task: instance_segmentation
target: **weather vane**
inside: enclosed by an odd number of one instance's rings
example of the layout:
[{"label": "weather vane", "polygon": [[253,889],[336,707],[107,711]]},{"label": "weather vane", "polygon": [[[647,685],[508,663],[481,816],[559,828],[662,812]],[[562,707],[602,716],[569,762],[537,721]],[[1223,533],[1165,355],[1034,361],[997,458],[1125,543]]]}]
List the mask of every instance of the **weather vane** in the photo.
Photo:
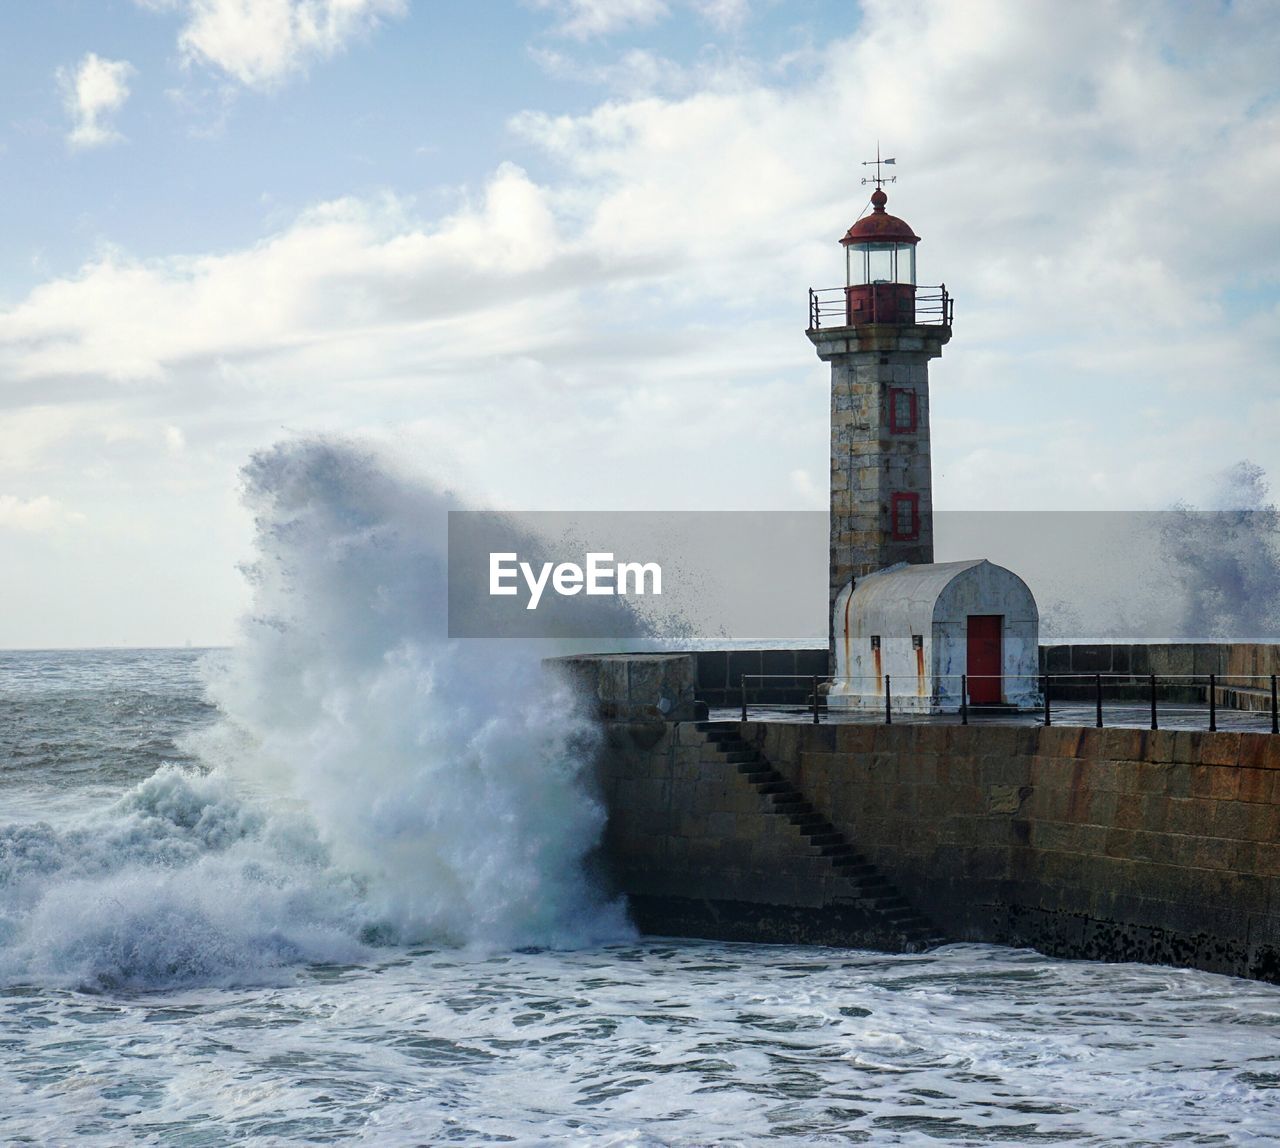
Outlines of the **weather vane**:
[{"label": "weather vane", "polygon": [[862,166],[869,166],[874,165],[877,173],[872,177],[863,177],[860,184],[874,183],[879,188],[886,183],[896,182],[896,175],[884,178],[881,171],[882,165],[896,165],[896,158],[889,158],[881,159],[879,142],[877,140],[877,155],[875,160],[869,161],[862,161]]}]

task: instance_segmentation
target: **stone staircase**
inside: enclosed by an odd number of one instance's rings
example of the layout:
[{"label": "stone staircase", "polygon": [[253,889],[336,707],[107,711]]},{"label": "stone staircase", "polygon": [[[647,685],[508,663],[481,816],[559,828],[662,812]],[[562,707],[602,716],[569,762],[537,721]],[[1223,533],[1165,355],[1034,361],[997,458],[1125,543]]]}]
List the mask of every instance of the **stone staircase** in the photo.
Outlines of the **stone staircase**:
[{"label": "stone staircase", "polygon": [[840,831],[813,808],[800,791],[781,775],[758,749],[742,740],[734,723],[700,722],[697,727],[728,764],[736,768],[764,799],[770,812],[789,821],[814,854],[827,859],[838,876],[848,882],[849,892],[835,903],[855,905],[874,914],[884,925],[887,932],[900,936],[903,951],[916,952],[947,943],[947,939],[911,905],[865,856],[859,854]]}]

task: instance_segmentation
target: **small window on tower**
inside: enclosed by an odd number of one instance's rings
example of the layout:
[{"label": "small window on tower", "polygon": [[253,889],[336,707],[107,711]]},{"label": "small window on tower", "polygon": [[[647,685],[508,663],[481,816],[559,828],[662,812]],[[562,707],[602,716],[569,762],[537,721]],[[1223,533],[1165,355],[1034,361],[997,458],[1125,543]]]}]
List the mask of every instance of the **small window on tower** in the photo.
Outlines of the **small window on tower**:
[{"label": "small window on tower", "polygon": [[905,388],[890,388],[889,395],[890,432],[896,434],[916,432],[917,428],[917,397],[914,392]]},{"label": "small window on tower", "polygon": [[873,635],[870,637],[871,649],[878,652],[881,648],[881,639],[879,635]]},{"label": "small window on tower", "polygon": [[891,522],[893,539],[899,541],[916,540],[919,536],[919,495],[915,493],[894,493],[891,502]]}]

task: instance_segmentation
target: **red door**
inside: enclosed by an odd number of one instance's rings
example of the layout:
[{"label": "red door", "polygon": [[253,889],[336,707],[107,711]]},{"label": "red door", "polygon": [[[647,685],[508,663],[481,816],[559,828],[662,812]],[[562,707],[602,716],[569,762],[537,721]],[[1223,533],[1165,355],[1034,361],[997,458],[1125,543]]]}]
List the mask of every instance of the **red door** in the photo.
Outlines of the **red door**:
[{"label": "red door", "polygon": [[1002,615],[969,615],[967,621],[967,665],[969,698],[972,704],[999,704],[1002,700]]}]

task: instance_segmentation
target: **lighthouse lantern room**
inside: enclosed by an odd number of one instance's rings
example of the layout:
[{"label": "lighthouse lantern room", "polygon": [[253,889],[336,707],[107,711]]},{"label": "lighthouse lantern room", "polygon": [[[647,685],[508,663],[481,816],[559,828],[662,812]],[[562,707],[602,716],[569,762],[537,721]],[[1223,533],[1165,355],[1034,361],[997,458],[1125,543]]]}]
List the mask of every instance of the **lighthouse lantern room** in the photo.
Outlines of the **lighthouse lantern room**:
[{"label": "lighthouse lantern room", "polygon": [[920,240],[903,220],[886,212],[887,194],[878,185],[871,197],[872,213],[857,221],[840,240],[846,251],[846,323],[851,326],[868,323],[915,323],[916,248]]}]

